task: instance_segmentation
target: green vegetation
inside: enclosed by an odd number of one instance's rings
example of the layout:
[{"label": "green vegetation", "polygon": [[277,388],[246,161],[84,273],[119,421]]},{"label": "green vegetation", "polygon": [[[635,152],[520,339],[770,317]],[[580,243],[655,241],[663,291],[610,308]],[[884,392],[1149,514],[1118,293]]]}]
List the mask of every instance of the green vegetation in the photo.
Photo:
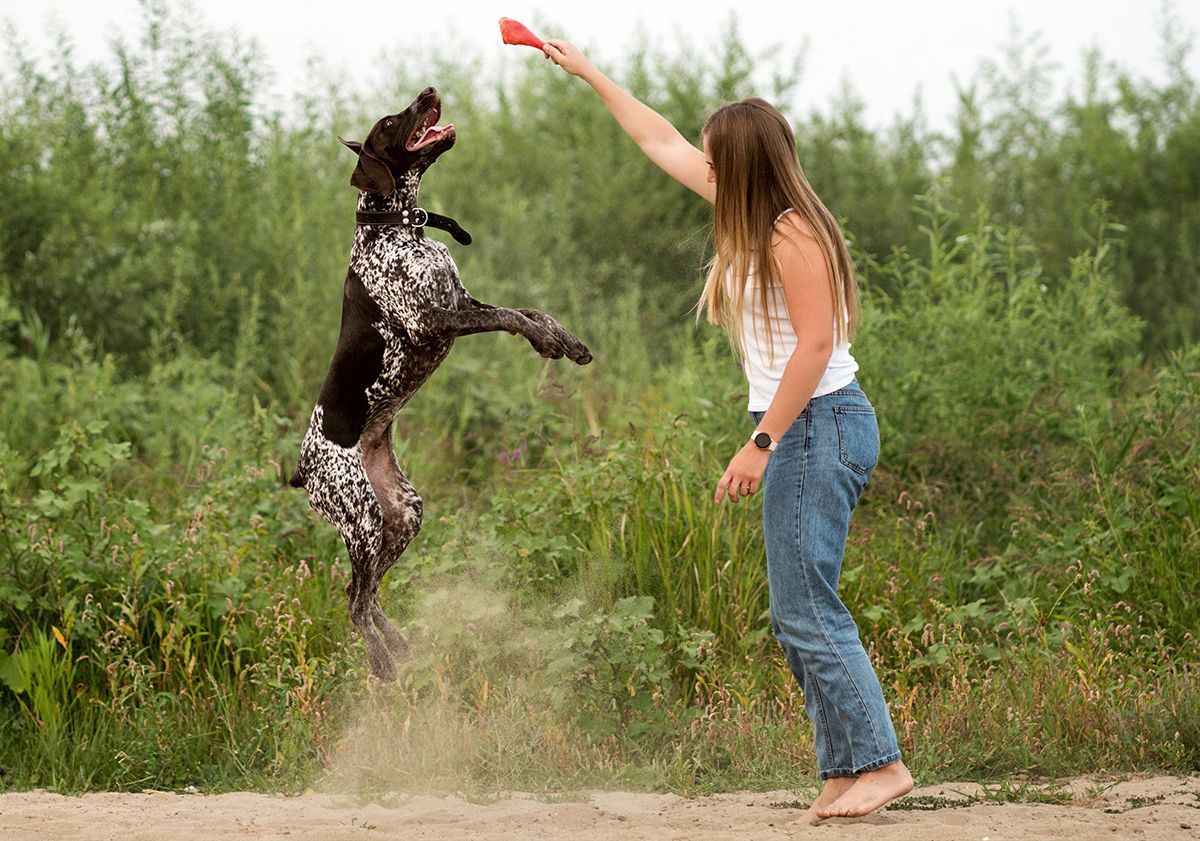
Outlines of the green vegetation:
[{"label": "green vegetation", "polygon": [[[0,506],[0,787],[265,789],[554,788],[597,782],[691,790],[808,785],[814,778],[811,736],[799,694],[770,633],[757,504],[714,508],[710,490],[748,430],[742,378],[719,330],[692,326],[709,208],[646,163],[583,84],[538,64],[483,87],[479,60],[419,55],[364,99],[315,78],[288,114],[263,114],[255,104],[266,68],[235,41],[186,26],[167,6],[149,4],[143,42],[119,47],[105,67],[36,66],[10,47],[0,105]],[[876,663],[909,765],[922,781],[1116,769],[1200,769],[1200,435],[1200,252],[1200,100],[1183,67],[1187,43],[1164,43],[1170,82],[1156,87],[1088,57],[1085,100],[1048,101],[1032,42],[1016,35],[1003,68],[984,68],[964,93],[954,136],[934,137],[917,114],[885,133],[866,128],[854,99],[795,121],[805,171],[852,238],[863,298],[859,380],[879,411],[884,453],[854,520],[840,588]],[[425,179],[425,204],[458,217],[477,242],[453,253],[477,298],[555,312],[597,355],[586,369],[543,360],[510,335],[466,337],[396,423],[399,460],[427,501],[424,531],[385,581],[384,609],[406,627],[415,655],[392,686],[372,682],[345,612],[346,560],[338,536],[285,483],[336,335],[354,197],[337,134],[354,138],[432,82],[461,140]],[[778,60],[747,55],[734,31],[716,50],[668,59],[642,48],[613,73],[689,133],[718,102],[756,92],[781,102],[799,78]]]}]

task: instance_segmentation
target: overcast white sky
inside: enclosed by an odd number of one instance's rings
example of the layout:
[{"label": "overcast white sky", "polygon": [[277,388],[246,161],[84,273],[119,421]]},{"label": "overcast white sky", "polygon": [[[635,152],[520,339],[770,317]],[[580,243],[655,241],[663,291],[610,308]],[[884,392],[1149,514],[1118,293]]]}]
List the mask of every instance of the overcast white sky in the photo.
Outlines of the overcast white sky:
[{"label": "overcast white sky", "polygon": [[[411,44],[435,42],[448,52],[465,44],[502,65],[541,60],[532,49],[501,46],[496,21],[501,16],[513,17],[539,29],[538,24],[555,26],[599,61],[618,61],[639,27],[667,50],[684,38],[697,47],[716,42],[735,7],[744,41],[755,51],[778,43],[789,53],[808,41],[805,70],[794,105],[796,114],[826,110],[846,77],[866,104],[866,120],[877,127],[890,124],[894,113],[911,114],[914,95],[920,90],[930,128],[945,128],[955,103],[953,77],[969,81],[983,57],[1000,58],[1012,14],[1024,31],[1039,30],[1059,67],[1059,90],[1078,81],[1083,48],[1095,44],[1110,59],[1144,77],[1164,79],[1160,50],[1161,2],[1157,0],[847,0],[838,3],[783,0],[776,2],[704,2],[612,0],[584,3],[470,0],[357,0],[335,3],[279,2],[275,0],[194,0],[204,24],[219,30],[233,29],[259,43],[274,74],[272,105],[283,106],[294,91],[307,59],[315,54],[354,79],[368,75],[381,56]],[[142,16],[137,0],[0,0],[0,18],[9,20],[34,55],[47,55],[49,20],[58,19],[72,35],[81,61],[109,58],[108,43],[117,32],[134,33]],[[1175,0],[1175,15],[1194,36],[1200,29],[1200,1]],[[1193,78],[1200,77],[1200,51],[1194,49],[1188,60]]]}]

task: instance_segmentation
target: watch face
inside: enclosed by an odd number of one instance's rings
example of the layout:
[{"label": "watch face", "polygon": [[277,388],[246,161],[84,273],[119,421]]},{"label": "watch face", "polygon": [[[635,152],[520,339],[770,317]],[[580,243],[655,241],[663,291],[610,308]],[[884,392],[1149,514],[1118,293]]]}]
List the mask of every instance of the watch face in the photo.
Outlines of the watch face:
[{"label": "watch face", "polygon": [[765,432],[759,432],[754,437],[754,443],[761,449],[768,449],[772,443],[770,435]]}]

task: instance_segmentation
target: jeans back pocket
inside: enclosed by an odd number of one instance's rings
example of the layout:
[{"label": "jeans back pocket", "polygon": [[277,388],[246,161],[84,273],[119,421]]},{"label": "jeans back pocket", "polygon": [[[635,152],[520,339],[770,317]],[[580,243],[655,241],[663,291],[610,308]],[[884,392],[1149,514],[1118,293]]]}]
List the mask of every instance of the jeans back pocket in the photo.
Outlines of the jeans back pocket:
[{"label": "jeans back pocket", "polygon": [[878,425],[873,407],[854,405],[840,405],[832,407],[837,427],[839,447],[839,460],[847,467],[864,476],[871,472],[878,460],[880,445]]}]

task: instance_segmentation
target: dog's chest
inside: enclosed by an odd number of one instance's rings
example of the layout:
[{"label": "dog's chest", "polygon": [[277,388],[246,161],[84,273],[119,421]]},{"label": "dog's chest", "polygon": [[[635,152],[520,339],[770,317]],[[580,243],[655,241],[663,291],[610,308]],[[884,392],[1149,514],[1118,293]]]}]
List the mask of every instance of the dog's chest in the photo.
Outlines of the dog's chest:
[{"label": "dog's chest", "polygon": [[405,320],[431,307],[458,308],[461,296],[457,268],[446,247],[431,239],[406,239],[398,238],[382,238],[361,250],[354,261],[367,292],[388,319]]}]

